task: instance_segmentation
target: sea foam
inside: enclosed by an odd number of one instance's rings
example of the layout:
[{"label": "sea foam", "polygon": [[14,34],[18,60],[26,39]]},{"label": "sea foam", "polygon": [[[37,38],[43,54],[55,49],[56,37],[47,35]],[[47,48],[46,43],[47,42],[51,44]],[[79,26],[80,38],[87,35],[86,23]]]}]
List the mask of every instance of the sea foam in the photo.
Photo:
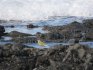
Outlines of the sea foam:
[{"label": "sea foam", "polygon": [[11,19],[26,20],[40,20],[49,18],[51,16],[78,16],[89,17],[93,17],[93,0],[0,0],[0,19],[5,19],[9,20]]}]

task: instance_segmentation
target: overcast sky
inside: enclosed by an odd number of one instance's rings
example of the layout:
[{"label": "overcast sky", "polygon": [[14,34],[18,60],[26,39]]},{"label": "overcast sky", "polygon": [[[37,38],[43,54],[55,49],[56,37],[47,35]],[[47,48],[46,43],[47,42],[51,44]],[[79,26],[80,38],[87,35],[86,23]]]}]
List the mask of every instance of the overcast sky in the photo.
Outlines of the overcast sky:
[{"label": "overcast sky", "polygon": [[0,19],[17,19],[21,20],[19,19],[27,20],[25,19],[32,20],[36,20],[48,18],[50,16],[81,16],[88,17],[93,16],[93,0],[0,0]]}]

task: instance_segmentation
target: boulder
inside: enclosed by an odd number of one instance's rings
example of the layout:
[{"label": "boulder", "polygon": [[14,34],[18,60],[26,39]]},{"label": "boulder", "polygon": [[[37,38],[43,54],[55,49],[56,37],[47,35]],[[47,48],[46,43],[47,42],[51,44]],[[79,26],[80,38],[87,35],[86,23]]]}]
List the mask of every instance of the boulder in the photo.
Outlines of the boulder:
[{"label": "boulder", "polygon": [[20,37],[27,36],[31,36],[31,34],[22,33],[17,31],[13,31],[9,33],[9,36],[14,37]]},{"label": "boulder", "polygon": [[47,36],[49,37],[47,38],[55,39],[53,40],[58,39],[60,40],[60,38],[63,42],[63,38],[66,42],[67,41],[70,39],[76,38],[74,39],[78,38],[79,40],[82,36],[81,33],[84,29],[84,26],[80,23],[76,21],[75,21],[71,23],[66,25],[60,26],[52,26],[48,27],[50,26],[45,26],[44,29],[49,31],[50,33],[49,32]]},{"label": "boulder", "polygon": [[[69,46],[69,47],[66,51],[67,53],[64,58],[63,61],[63,62],[67,62],[65,61],[68,60],[70,56],[73,58],[73,63],[74,61],[75,60],[78,58],[82,59],[86,53],[85,49],[86,51],[86,47],[82,45],[78,44],[74,44],[76,45]],[[73,57],[73,55],[74,55],[74,56]],[[77,61],[78,61],[79,60],[77,60]]]},{"label": "boulder", "polygon": [[38,27],[33,25],[34,24],[30,24],[26,26],[28,27],[26,28],[33,28]]},{"label": "boulder", "polygon": [[1,26],[0,24],[0,37],[4,35],[5,30],[4,26]]},{"label": "boulder", "polygon": [[86,33],[85,36],[85,41],[93,41],[93,30],[91,33],[90,31]]},{"label": "boulder", "polygon": [[51,32],[53,33],[48,33],[47,32],[46,37],[50,39],[55,39],[53,40],[57,39],[55,40],[59,39],[63,39],[63,35],[60,35],[62,34],[55,32],[56,33]]},{"label": "boulder", "polygon": [[85,27],[89,28],[93,28],[93,19],[87,19],[82,21],[84,22],[83,23]]},{"label": "boulder", "polygon": [[78,43],[79,43],[79,40],[75,39],[71,39],[67,42],[71,45]]}]

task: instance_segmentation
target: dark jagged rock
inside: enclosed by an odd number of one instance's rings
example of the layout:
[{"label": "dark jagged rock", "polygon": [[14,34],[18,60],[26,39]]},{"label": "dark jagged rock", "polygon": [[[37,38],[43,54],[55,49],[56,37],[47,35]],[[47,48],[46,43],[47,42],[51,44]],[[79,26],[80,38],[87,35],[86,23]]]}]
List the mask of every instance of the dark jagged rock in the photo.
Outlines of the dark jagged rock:
[{"label": "dark jagged rock", "polygon": [[89,28],[93,28],[93,19],[85,19],[87,20],[83,20],[83,22],[84,26]]},{"label": "dark jagged rock", "polygon": [[[78,44],[74,44],[70,46],[68,45],[64,45],[66,46],[61,45],[46,49],[42,49],[30,48],[24,47],[24,46],[20,44],[12,45],[6,44],[8,45],[3,46],[5,47],[0,47],[0,70],[88,70],[93,69],[93,56],[92,58],[93,54],[93,49],[83,45]],[[8,48],[4,48],[6,47],[8,46]]]},{"label": "dark jagged rock", "polygon": [[85,34],[85,39],[83,40],[88,41],[93,41],[93,30],[92,32],[90,31]]},{"label": "dark jagged rock", "polygon": [[[92,70],[93,68],[93,48],[89,48],[89,47],[84,45],[78,44],[79,41],[83,36],[85,40],[89,40],[90,42],[90,39],[93,40],[93,34],[92,25],[92,21],[88,20],[88,23],[87,21],[82,24],[79,23],[75,21],[70,24],[62,26],[45,27],[45,29],[49,30],[49,33],[43,34],[38,32],[36,36],[45,40],[55,41],[59,42],[60,41],[68,40],[70,43],[70,45],[62,45],[62,44],[54,46],[55,47],[45,49],[31,48],[28,47],[24,45],[22,45],[22,42],[35,42],[37,39],[35,37],[31,38],[26,34],[18,32],[15,31],[10,33],[10,36],[15,37],[15,41],[20,41],[20,43],[18,44],[7,44],[3,46],[0,46],[0,70]],[[86,24],[89,23],[89,25]],[[33,27],[32,25],[31,29]],[[28,37],[23,37],[26,36]]]},{"label": "dark jagged rock", "polygon": [[[76,39],[81,41],[82,38],[82,41],[93,41],[93,19],[87,19],[85,20],[81,23],[80,23],[76,21],[73,22],[69,24],[61,26],[46,26],[42,29],[50,31],[48,32],[50,33],[46,33],[48,34],[44,36],[49,40],[55,40],[59,42],[60,41],[66,41],[66,42],[70,40],[71,39]],[[58,36],[59,33],[60,36]]]},{"label": "dark jagged rock", "polygon": [[0,37],[4,35],[6,34],[4,34],[5,30],[4,26],[1,26],[0,24]]},{"label": "dark jagged rock", "polygon": [[79,38],[79,40],[82,36],[81,31],[82,33],[83,28],[84,28],[82,24],[78,22],[75,21],[67,25],[61,26],[53,26],[47,27],[49,26],[43,28],[46,30],[46,29],[50,31],[51,32],[46,34],[48,35],[45,37],[48,37],[50,39],[54,39],[58,40],[56,39],[63,41],[64,39],[68,40],[73,38],[77,38],[75,39]]},{"label": "dark jagged rock", "polygon": [[36,26],[32,25],[34,24],[31,24],[27,25],[27,28],[35,28],[39,26]]},{"label": "dark jagged rock", "polygon": [[31,36],[31,34],[22,33],[17,31],[13,31],[8,34],[8,35],[12,37],[20,37],[27,36]]}]

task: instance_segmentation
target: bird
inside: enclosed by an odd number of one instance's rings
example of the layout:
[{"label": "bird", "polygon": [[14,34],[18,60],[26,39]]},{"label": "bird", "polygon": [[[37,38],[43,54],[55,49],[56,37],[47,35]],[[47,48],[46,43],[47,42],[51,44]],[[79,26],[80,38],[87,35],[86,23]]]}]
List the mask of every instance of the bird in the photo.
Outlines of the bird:
[{"label": "bird", "polygon": [[46,46],[46,43],[40,40],[38,40],[38,45],[43,46],[43,47]]}]

